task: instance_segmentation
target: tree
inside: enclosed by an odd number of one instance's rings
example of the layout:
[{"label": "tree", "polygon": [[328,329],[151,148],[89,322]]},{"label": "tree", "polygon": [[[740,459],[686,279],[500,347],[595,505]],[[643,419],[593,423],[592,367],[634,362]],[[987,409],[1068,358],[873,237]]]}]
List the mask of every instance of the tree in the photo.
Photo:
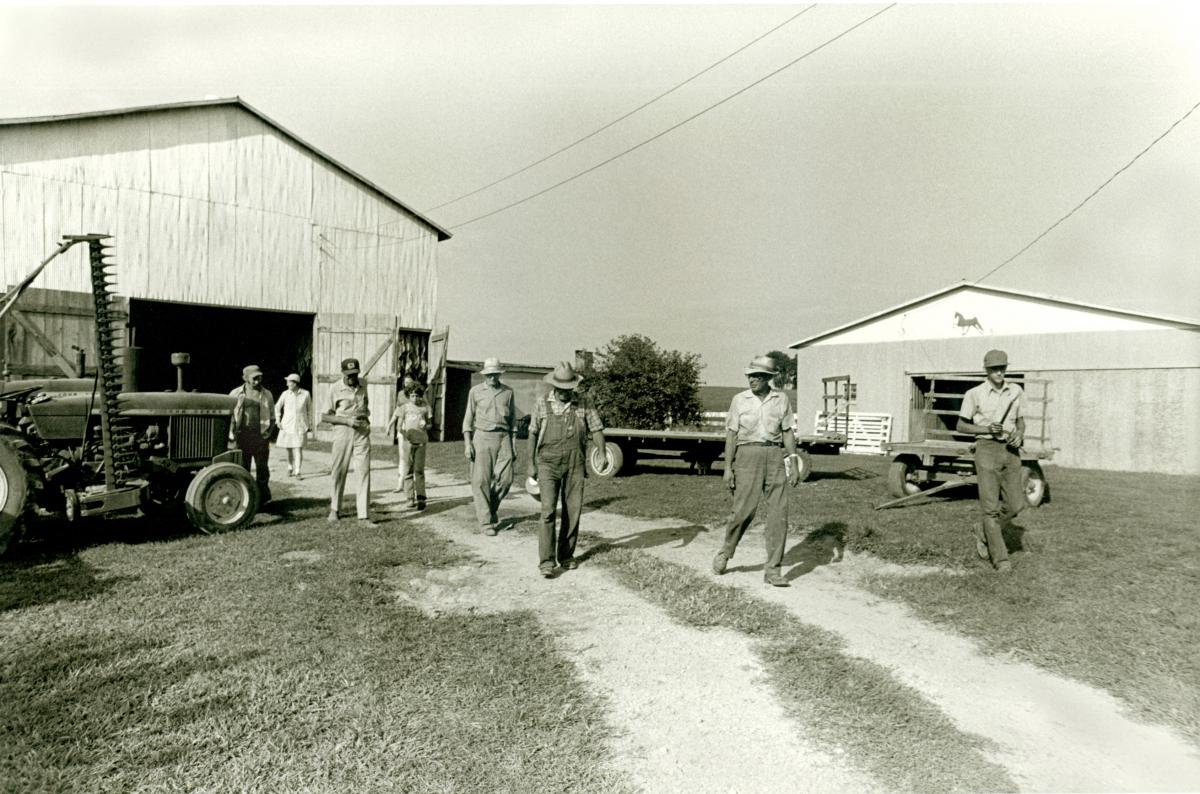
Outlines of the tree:
[{"label": "tree", "polygon": [[766,353],[775,363],[780,374],[774,378],[772,382],[775,387],[780,389],[789,388],[795,388],[797,384],[797,359],[779,350]]},{"label": "tree", "polygon": [[662,350],[649,337],[633,334],[618,337],[597,353],[595,369],[587,374],[587,388],[606,425],[642,429],[662,429],[669,424],[676,425],[697,424],[701,417],[701,406],[698,395],[700,371],[703,365],[698,354]]}]

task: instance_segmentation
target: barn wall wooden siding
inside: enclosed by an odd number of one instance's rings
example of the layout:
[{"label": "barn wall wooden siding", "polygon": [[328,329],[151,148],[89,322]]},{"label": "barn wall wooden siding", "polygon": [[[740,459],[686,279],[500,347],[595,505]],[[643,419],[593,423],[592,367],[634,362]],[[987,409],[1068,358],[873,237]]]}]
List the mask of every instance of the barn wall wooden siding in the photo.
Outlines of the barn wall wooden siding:
[{"label": "barn wall wooden siding", "polygon": [[892,441],[907,440],[911,373],[981,372],[983,354],[993,346],[1008,351],[1012,371],[1052,381],[1049,432],[1057,464],[1072,467],[1200,475],[1200,377],[1200,332],[1178,329],[1157,331],[1131,331],[907,341],[891,343],[815,346],[798,349],[798,386],[794,396],[799,417],[810,417],[821,408],[821,377],[848,373],[857,385],[857,400],[853,410],[890,413],[893,417]]},{"label": "barn wall wooden siding", "polygon": [[[437,230],[297,143],[255,115],[231,104],[14,126],[0,126],[0,266],[5,284],[16,283],[51,251],[63,233],[100,232],[114,235],[114,259],[118,264],[118,291],[126,297],[237,307],[323,313],[395,315],[406,328],[432,328],[437,287],[435,262]],[[89,290],[83,255],[74,250],[45,271],[38,287],[76,291]]]}]

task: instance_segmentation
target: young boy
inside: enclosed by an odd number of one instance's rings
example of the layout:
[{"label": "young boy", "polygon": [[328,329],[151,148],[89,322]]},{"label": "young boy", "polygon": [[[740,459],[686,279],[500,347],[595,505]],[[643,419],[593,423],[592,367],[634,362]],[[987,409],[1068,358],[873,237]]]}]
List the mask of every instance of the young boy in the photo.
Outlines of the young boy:
[{"label": "young boy", "polygon": [[427,430],[431,417],[431,409],[424,397],[425,387],[418,383],[413,386],[408,401],[397,407],[393,419],[396,423],[398,433],[404,437],[407,442],[407,463],[404,487],[408,494],[408,505],[421,510],[426,507],[425,463],[428,438]]}]

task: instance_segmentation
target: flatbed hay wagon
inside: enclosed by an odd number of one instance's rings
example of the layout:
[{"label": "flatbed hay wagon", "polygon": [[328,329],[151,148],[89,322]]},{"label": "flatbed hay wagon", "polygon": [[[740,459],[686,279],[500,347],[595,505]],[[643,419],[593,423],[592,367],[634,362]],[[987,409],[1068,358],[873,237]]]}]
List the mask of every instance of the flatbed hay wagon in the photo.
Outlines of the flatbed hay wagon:
[{"label": "flatbed hay wagon", "polygon": [[[886,444],[883,449],[892,456],[887,481],[891,501],[878,505],[877,509],[900,505],[952,488],[975,483],[974,453],[974,437],[956,431],[959,412],[965,391],[985,381],[983,375],[945,374],[913,374],[909,424],[909,441]],[[1023,485],[1028,505],[1035,508],[1048,498],[1048,486],[1041,463],[1052,458],[1053,452],[1049,439],[1049,380],[1009,376],[1005,379],[1019,385],[1024,389],[1023,408],[1026,426],[1025,443],[1020,452]]]},{"label": "flatbed hay wagon", "polygon": [[[631,472],[640,458],[647,457],[683,459],[701,474],[710,474],[713,462],[723,458],[726,433],[723,427],[696,427],[650,430],[627,428],[609,428],[605,430],[606,448],[591,448],[588,454],[588,465],[591,475],[607,478]],[[826,431],[808,435],[796,435],[797,453],[800,459],[800,480],[808,479],[812,471],[812,455],[837,455],[848,443],[847,433],[837,430],[848,428],[852,389],[849,375],[823,378],[823,416],[833,420],[825,423]]]}]

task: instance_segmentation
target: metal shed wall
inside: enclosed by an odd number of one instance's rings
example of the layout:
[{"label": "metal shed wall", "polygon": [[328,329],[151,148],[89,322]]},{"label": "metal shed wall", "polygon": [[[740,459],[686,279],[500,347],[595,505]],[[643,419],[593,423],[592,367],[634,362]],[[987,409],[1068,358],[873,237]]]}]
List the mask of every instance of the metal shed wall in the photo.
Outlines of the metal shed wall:
[{"label": "metal shed wall", "polygon": [[855,411],[891,413],[893,417],[892,441],[907,440],[911,373],[982,372],[982,354],[992,347],[1008,351],[1011,371],[1050,380],[1050,443],[1058,448],[1053,463],[1076,467],[1200,475],[1200,348],[1200,331],[1176,329],[1151,331],[1121,331],[931,339],[865,344],[824,344],[796,349],[798,365],[797,410],[801,432],[810,432],[813,416],[821,407],[821,377],[848,373],[857,385]]},{"label": "metal shed wall", "polygon": [[[437,285],[435,263],[437,230],[243,108],[224,104],[0,127],[0,276],[6,285],[16,283],[68,233],[95,232],[114,234],[119,293],[127,297],[227,306],[324,313],[396,314],[407,327],[432,328]],[[86,270],[77,251],[44,272],[39,288],[87,292]]]}]

